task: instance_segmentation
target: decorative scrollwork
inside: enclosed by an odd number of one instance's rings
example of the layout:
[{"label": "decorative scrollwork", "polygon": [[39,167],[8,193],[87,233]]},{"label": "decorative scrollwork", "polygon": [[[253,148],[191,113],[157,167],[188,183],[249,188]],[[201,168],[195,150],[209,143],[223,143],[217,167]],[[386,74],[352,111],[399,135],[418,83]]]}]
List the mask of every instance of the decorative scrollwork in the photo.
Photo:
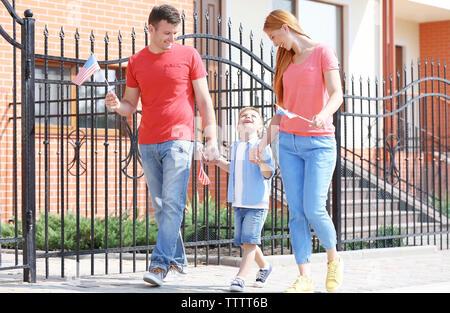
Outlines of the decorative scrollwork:
[{"label": "decorative scrollwork", "polygon": [[390,133],[385,139],[385,145],[386,149],[389,154],[389,159],[388,157],[389,163],[385,170],[385,177],[387,181],[394,185],[398,183],[400,179],[400,173],[395,162],[395,158],[396,154],[401,148],[401,141],[400,137],[396,134]]},{"label": "decorative scrollwork", "polygon": [[[133,179],[138,179],[143,177],[144,173],[139,174],[135,175],[129,175],[127,169],[132,161],[134,156],[136,157],[137,161],[142,169],[142,162],[140,153],[138,140],[139,134],[139,129],[137,128],[135,134],[128,124],[125,119],[121,117],[121,121],[125,127],[124,127],[127,134],[130,140],[130,147],[127,155],[124,160],[119,161],[124,164],[121,166],[121,170],[124,175],[128,178]],[[138,113],[142,113],[138,111]]]},{"label": "decorative scrollwork", "polygon": [[82,175],[86,172],[87,168],[86,164],[80,157],[80,151],[82,146],[86,143],[86,139],[87,135],[82,130],[78,130],[80,135],[82,135],[79,141],[78,142],[71,137],[75,136],[76,138],[77,130],[72,130],[68,135],[67,137],[70,145],[73,147],[74,151],[74,155],[73,159],[69,162],[68,167],[68,171],[72,176],[76,176],[78,174],[72,172],[73,167],[77,164],[77,160],[79,160],[80,167],[83,171],[78,175]]}]

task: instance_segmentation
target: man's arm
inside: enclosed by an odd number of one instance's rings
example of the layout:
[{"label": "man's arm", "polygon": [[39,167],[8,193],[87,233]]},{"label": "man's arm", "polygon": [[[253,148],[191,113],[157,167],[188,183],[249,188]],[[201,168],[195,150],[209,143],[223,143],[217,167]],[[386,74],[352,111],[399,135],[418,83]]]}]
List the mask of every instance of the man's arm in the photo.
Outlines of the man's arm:
[{"label": "man's arm", "polygon": [[113,110],[119,114],[123,116],[127,116],[131,115],[136,112],[139,99],[140,95],[140,88],[132,88],[127,86],[121,101],[118,98],[114,93],[108,93],[105,98],[105,103],[106,107]]},{"label": "man's arm", "polygon": [[204,133],[207,141],[205,155],[208,160],[216,160],[219,156],[217,142],[217,127],[214,109],[208,88],[206,77],[191,81],[192,83],[195,95],[195,99],[202,119],[204,129]]}]

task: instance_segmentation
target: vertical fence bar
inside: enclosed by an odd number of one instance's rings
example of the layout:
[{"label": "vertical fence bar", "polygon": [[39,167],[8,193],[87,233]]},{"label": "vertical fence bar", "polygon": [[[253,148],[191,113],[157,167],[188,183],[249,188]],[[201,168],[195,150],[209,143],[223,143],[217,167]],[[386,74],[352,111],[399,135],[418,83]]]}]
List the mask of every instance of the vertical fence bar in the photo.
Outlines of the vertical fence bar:
[{"label": "vertical fence bar", "polygon": [[24,281],[31,283],[36,283],[36,260],[35,237],[35,109],[34,105],[35,89],[35,22],[32,10],[26,10],[21,34],[23,47],[21,63],[22,71],[22,140],[22,218],[23,222],[22,226],[23,236],[25,240],[23,247],[23,261],[26,266],[24,270]]},{"label": "vertical fence bar", "polygon": [[[133,247],[136,248],[136,232],[137,206],[137,149],[136,151],[137,146],[137,142],[132,142],[138,137],[134,136],[137,134],[137,112],[134,112],[132,119],[132,129],[131,133],[133,138],[130,138],[130,148],[133,152],[132,159],[133,157],[133,172],[132,185],[133,193],[132,197],[133,199],[132,203],[133,209],[132,207],[133,215]],[[135,54],[136,50],[136,34],[133,26],[131,34],[132,44],[132,54]],[[133,250],[133,272],[136,272],[136,250]]]},{"label": "vertical fence bar", "polygon": [[[118,131],[118,137],[116,132],[115,144],[117,150],[117,140],[118,142],[118,155],[116,151],[115,165],[116,163],[116,181],[118,173],[118,186],[119,190],[118,194],[119,218],[119,246],[120,250],[119,257],[119,272],[122,273],[123,269],[123,263],[122,265],[123,257],[122,253],[123,241],[123,236],[122,232],[123,228],[122,221],[123,221],[122,196],[122,174],[120,161],[122,160],[122,126],[123,118],[120,114],[115,114],[116,121],[119,120]],[[119,31],[117,39],[118,40],[119,60],[122,60],[122,42],[123,38],[120,29]],[[119,81],[123,80],[122,79],[122,64],[120,61],[119,66]],[[118,96],[120,100],[122,97],[122,89],[119,84]],[[116,211],[117,209],[117,200],[116,202]],[[148,265],[148,256],[146,259]],[[117,187],[117,181],[116,183],[116,189]]]},{"label": "vertical fence bar", "polygon": [[[75,115],[76,131],[75,155],[76,157],[76,232],[77,232],[76,236],[77,240],[76,247],[76,277],[80,277],[80,261],[79,257],[80,251],[80,198],[80,151],[81,147],[80,138],[80,131],[79,92],[79,88],[76,88],[76,117]],[[79,57],[79,33],[77,28],[74,36],[75,42],[75,54],[77,60]],[[78,67],[77,69],[77,75],[78,73]]]},{"label": "vertical fence bar", "polygon": [[[49,214],[49,191],[50,185],[49,162],[49,116],[49,108],[48,95],[49,87],[47,82],[48,78],[48,61],[46,57],[44,63],[44,77],[46,81],[44,85],[45,108],[44,117],[45,128],[44,132],[45,156],[45,188],[45,218],[45,251],[47,255],[49,248],[48,220]],[[44,52],[45,56],[48,57],[48,39],[49,35],[48,30],[46,24],[44,32]],[[47,279],[49,276],[49,259],[47,256],[45,259],[45,275]]]},{"label": "vertical fence bar", "polygon": [[[17,49],[14,45],[13,52],[13,91],[13,138],[13,173],[14,177],[18,177],[17,142],[17,78]],[[13,202],[15,233],[15,238],[19,237],[18,230],[18,188],[17,179],[14,179],[13,188]],[[14,246],[15,254],[15,265],[18,265],[18,252],[19,248],[16,242]],[[13,38],[16,42],[17,36],[16,29],[17,27],[16,22],[17,21],[13,20]],[[13,5],[14,11],[16,8],[15,1],[13,0]]]},{"label": "vertical fence bar", "polygon": [[[93,98],[94,90],[92,86],[90,88],[90,118],[91,136],[90,140],[91,144],[90,155],[91,168],[90,197],[91,206],[90,215],[91,229],[90,227],[91,235],[91,250],[94,250],[95,246],[95,214],[97,209],[95,203],[95,149],[95,142],[94,123],[95,119],[94,110],[94,103]],[[91,53],[94,53],[94,47],[95,37],[93,31],[91,31],[89,41],[90,39],[90,48]],[[91,275],[94,275],[95,268],[94,252],[91,255]],[[88,87],[86,87],[85,98],[86,96],[86,104],[88,101]],[[92,76],[89,80],[92,81]],[[86,109],[87,112],[87,106]]]},{"label": "vertical fence bar", "polygon": [[342,171],[341,150],[341,109],[340,107],[334,115],[334,121],[336,137],[336,163],[335,170],[333,174],[332,183],[332,212],[333,222],[336,230],[337,240],[337,250],[339,251],[342,249],[341,244],[342,239],[341,236],[342,235],[341,228],[341,184]]},{"label": "vertical fence bar", "polygon": [[[108,217],[108,201],[109,197],[108,188],[109,184],[108,183],[108,152],[109,142],[108,133],[109,129],[108,124],[108,111],[105,104],[104,112],[105,126],[105,131],[104,152],[105,150],[104,165],[105,169],[104,170],[105,194],[105,205],[104,210],[105,210],[104,214],[105,218],[105,274],[108,274],[108,252],[107,252],[109,240]],[[107,31],[104,38],[105,48],[105,60],[107,63],[108,59],[109,37]],[[109,82],[109,78],[108,65],[106,62],[105,69],[105,80]],[[105,87],[105,95],[107,94],[108,90],[107,84]]]}]

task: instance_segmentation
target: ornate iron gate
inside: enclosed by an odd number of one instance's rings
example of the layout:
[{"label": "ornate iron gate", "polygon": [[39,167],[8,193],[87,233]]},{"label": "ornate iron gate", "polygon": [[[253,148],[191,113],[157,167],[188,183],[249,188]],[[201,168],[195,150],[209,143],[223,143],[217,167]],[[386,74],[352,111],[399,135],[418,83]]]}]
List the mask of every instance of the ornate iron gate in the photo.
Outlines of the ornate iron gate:
[{"label": "ornate iron gate", "polygon": [[[4,270],[20,268],[24,268],[24,281],[31,282],[36,282],[36,260],[35,237],[35,149],[34,145],[35,139],[34,110],[34,64],[35,60],[34,51],[35,44],[34,39],[35,32],[33,14],[31,10],[25,10],[23,19],[16,14],[14,2],[12,6],[7,0],[1,1],[12,18],[13,26],[13,32],[12,36],[0,25],[0,34],[13,48],[13,62],[12,81],[13,100],[11,104],[13,108],[14,129],[13,140],[14,144],[13,155],[14,178],[13,183],[14,212],[15,219],[14,238],[0,238],[0,244],[13,244],[15,248],[15,266],[2,267],[0,262],[0,270]],[[21,145],[21,174],[22,182],[21,186],[22,196],[21,200],[22,230],[18,229],[20,225],[17,220],[19,203],[18,198],[19,191],[17,182],[18,162],[17,108],[21,106]],[[18,65],[17,52],[21,53],[20,64],[21,71],[20,76],[21,84],[19,89],[17,85],[18,76],[16,70]],[[23,246],[23,264],[20,265],[18,254],[18,246],[21,242]],[[18,43],[16,33],[17,23],[21,31],[21,39]],[[17,94],[21,90],[20,102],[17,98]],[[18,235],[21,230],[22,234]]]}]

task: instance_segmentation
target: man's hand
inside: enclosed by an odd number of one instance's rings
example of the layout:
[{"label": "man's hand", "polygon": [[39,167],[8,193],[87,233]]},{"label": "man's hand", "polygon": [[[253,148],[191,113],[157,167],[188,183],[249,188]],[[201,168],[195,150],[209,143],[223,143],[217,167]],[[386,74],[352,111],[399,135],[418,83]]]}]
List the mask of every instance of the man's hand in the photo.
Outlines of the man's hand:
[{"label": "man's hand", "polygon": [[214,140],[209,140],[206,144],[206,148],[204,152],[204,156],[207,162],[213,162],[219,159],[220,156],[217,142]]},{"label": "man's hand", "polygon": [[105,98],[105,104],[107,108],[113,110],[117,110],[120,106],[120,102],[117,96],[113,93],[108,93]]}]

